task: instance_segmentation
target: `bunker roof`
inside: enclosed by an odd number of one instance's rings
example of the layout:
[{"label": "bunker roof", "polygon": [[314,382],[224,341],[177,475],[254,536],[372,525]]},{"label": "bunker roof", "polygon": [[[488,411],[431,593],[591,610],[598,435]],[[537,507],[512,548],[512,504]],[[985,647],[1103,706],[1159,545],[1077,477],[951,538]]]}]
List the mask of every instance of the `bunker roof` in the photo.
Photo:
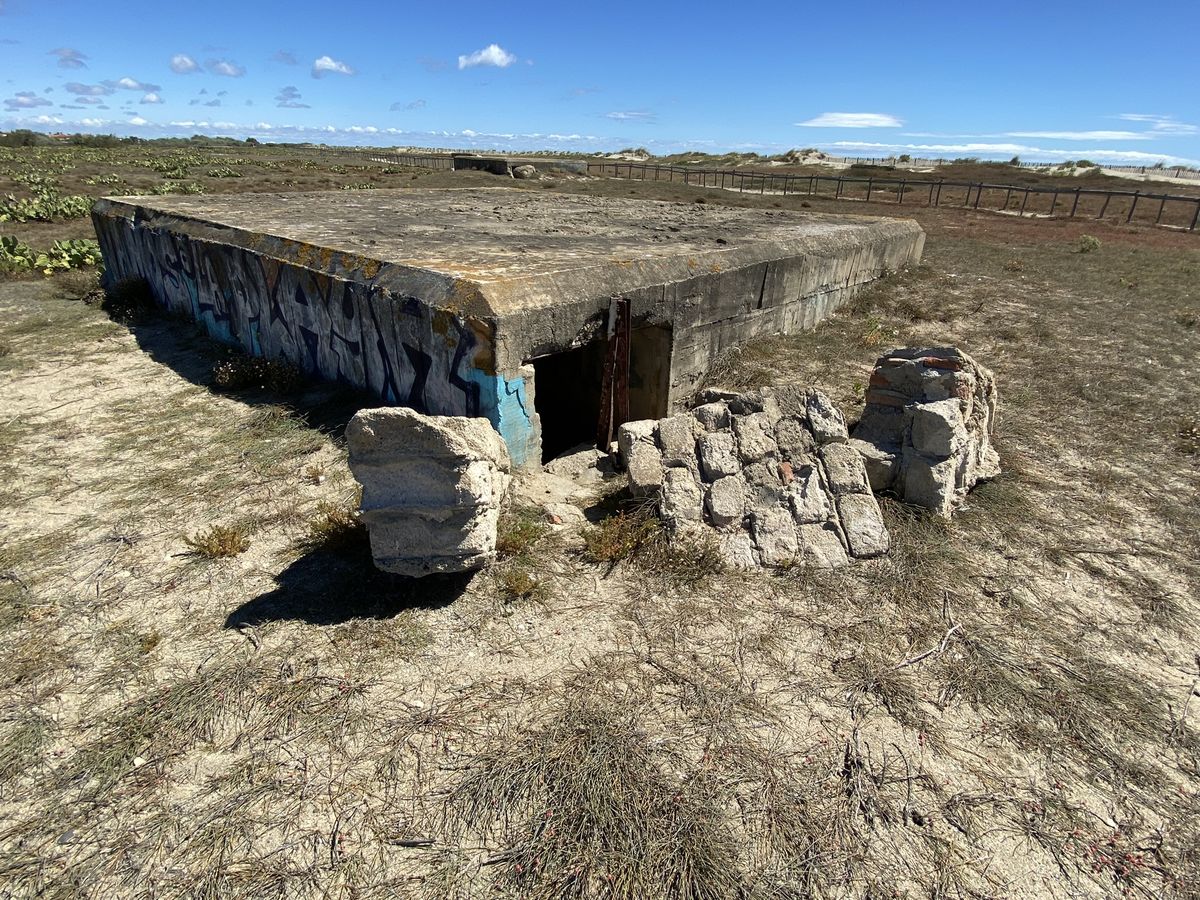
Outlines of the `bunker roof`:
[{"label": "bunker roof", "polygon": [[239,246],[338,277],[364,281],[439,303],[452,303],[465,314],[492,317],[596,297],[603,297],[782,258],[839,253],[886,233],[919,230],[916,222],[634,199],[614,199],[506,188],[379,190],[105,198],[97,203],[96,214],[131,218],[141,226],[180,232],[196,239]]}]

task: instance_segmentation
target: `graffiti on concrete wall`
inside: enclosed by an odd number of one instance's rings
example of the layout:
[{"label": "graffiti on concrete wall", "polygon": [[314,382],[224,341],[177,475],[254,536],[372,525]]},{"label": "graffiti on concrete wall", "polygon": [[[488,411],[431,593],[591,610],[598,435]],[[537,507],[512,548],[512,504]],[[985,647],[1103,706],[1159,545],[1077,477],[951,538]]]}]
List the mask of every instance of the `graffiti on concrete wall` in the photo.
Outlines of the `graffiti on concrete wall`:
[{"label": "graffiti on concrete wall", "polygon": [[194,239],[172,231],[144,226],[122,217],[96,215],[95,224],[105,260],[106,277],[114,281],[133,276],[146,278],[161,306],[196,320],[215,338],[257,356],[285,360],[319,378],[366,389],[386,404],[407,406],[429,414],[488,417],[507,442],[515,464],[522,465],[537,450],[531,411],[524,402],[525,382],[519,375],[510,380],[494,372],[491,330],[487,323],[435,308],[417,298],[396,295],[360,281],[347,280],[241,248]]}]

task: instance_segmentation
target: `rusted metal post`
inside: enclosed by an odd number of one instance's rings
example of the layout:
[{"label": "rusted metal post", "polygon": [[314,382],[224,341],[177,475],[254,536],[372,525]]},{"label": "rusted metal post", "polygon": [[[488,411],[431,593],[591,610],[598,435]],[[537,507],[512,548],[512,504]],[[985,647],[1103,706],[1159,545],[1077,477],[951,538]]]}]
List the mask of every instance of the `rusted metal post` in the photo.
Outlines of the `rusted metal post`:
[{"label": "rusted metal post", "polygon": [[1080,195],[1080,188],[1075,188],[1075,194],[1070,214],[1070,217],[1074,218],[1079,203]]},{"label": "rusted metal post", "polygon": [[1200,221],[1200,200],[1196,200],[1197,208],[1188,231],[1194,231]]},{"label": "rusted metal post", "polygon": [[898,201],[898,205],[902,205],[907,182],[906,180],[902,180],[900,185]]},{"label": "rusted metal post", "polygon": [[1155,221],[1156,225],[1160,223],[1163,213],[1165,205],[1167,199],[1167,195],[1163,195],[1160,202],[1160,206],[1157,213]]},{"label": "rusted metal post", "polygon": [[1006,196],[1004,207],[1004,210],[1007,211],[1012,196],[1013,188],[1010,186],[1007,191]]},{"label": "rusted metal post", "polygon": [[1132,204],[1127,215],[1126,221],[1127,225],[1132,220],[1140,195],[1140,191],[1135,191]]},{"label": "rusted metal post", "polygon": [[976,196],[974,205],[972,209],[978,210],[982,194],[983,186],[982,182],[976,186]]},{"label": "rusted metal post", "polygon": [[1105,192],[1105,198],[1100,211],[1096,218],[1098,219],[1102,219],[1106,211],[1112,196],[1112,192]]},{"label": "rusted metal post", "polygon": [[1030,190],[1026,187],[1023,199],[1019,215],[1023,217],[1025,214],[1026,207],[1030,192]]},{"label": "rusted metal post", "polygon": [[843,184],[843,180],[840,175],[837,179],[837,183],[835,193],[835,199],[840,199]]},{"label": "rusted metal post", "polygon": [[868,185],[867,189],[866,202],[870,203],[872,193],[873,183],[873,178],[868,178]]},{"label": "rusted metal post", "polygon": [[1059,194],[1057,190],[1053,192],[1052,204],[1049,212],[1049,216],[1053,217],[1057,202]]}]

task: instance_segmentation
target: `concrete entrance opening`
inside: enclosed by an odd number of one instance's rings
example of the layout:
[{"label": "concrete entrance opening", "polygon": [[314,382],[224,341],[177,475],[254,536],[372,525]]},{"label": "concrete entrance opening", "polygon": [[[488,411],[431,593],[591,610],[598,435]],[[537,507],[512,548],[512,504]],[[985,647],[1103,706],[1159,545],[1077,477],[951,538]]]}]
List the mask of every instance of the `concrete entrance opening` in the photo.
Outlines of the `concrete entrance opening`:
[{"label": "concrete entrance opening", "polygon": [[[666,417],[669,410],[671,331],[669,327],[649,325],[630,329],[628,358],[616,360],[617,370],[607,372],[605,365],[609,342],[602,337],[579,347],[535,358],[529,361],[534,370],[534,404],[541,423],[542,463],[582,445],[598,445],[603,428],[601,412],[606,396],[623,391],[626,398],[614,401],[614,407],[623,411],[614,417],[611,434],[626,421]],[[627,371],[618,371],[623,364]]]}]

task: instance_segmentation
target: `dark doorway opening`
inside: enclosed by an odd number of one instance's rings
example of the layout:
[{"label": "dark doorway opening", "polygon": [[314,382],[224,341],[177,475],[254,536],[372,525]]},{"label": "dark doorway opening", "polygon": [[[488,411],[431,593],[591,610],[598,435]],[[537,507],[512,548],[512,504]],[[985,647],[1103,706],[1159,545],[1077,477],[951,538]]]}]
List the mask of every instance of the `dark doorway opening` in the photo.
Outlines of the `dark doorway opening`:
[{"label": "dark doorway opening", "polygon": [[[603,391],[606,343],[603,337],[585,346],[532,359],[534,369],[535,407],[541,422],[542,461],[546,462],[580,445],[595,446]],[[663,326],[642,326],[631,329],[627,377],[629,420],[661,418],[667,414],[670,377],[671,329]]]}]

